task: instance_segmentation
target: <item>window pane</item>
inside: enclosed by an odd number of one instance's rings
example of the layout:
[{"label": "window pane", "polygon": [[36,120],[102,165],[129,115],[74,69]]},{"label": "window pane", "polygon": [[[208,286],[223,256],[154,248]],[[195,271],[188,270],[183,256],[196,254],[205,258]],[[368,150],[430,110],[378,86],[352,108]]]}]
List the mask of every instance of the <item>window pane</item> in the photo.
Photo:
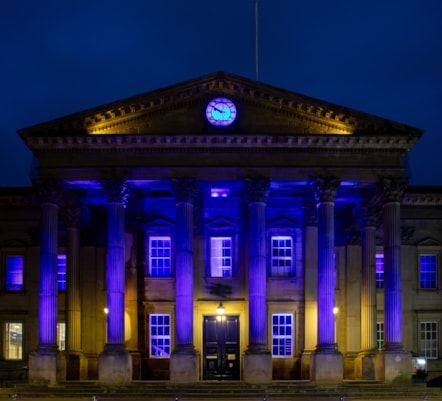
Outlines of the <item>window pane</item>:
[{"label": "window pane", "polygon": [[379,289],[383,289],[384,287],[384,255],[382,254],[376,254],[376,288]]},{"label": "window pane", "polygon": [[171,277],[171,237],[149,237],[149,275],[152,277]]},{"label": "window pane", "polygon": [[293,352],[292,344],[293,322],[293,314],[272,314],[272,356],[275,357],[287,358],[292,356]]},{"label": "window pane", "polygon": [[23,353],[22,345],[23,327],[22,323],[5,323],[5,327],[4,348],[5,359],[10,360],[21,360]]},{"label": "window pane", "polygon": [[57,343],[59,350],[63,351],[66,347],[66,325],[63,321],[63,323],[57,323]]},{"label": "window pane", "polygon": [[57,257],[57,270],[58,290],[61,291],[65,291],[66,289],[66,255],[64,254],[59,254]]},{"label": "window pane", "polygon": [[420,273],[420,288],[425,289],[437,289],[437,259],[436,255],[420,255],[419,259]]},{"label": "window pane", "polygon": [[211,255],[210,259],[211,263],[210,269],[211,277],[232,277],[232,241],[231,237],[212,237],[211,240],[211,250],[210,248]]},{"label": "window pane", "polygon": [[6,290],[12,291],[16,291],[23,290],[23,256],[6,256]]},{"label": "window pane", "polygon": [[150,314],[150,358],[169,358],[171,350],[170,327],[170,315],[164,314]]},{"label": "window pane", "polygon": [[384,323],[382,322],[377,322],[376,327],[377,325],[377,348],[380,352],[382,348],[384,341]]},{"label": "window pane", "polygon": [[272,257],[271,262],[271,276],[291,276],[293,263],[292,256],[292,238],[288,236],[272,236],[271,239],[271,253]]}]

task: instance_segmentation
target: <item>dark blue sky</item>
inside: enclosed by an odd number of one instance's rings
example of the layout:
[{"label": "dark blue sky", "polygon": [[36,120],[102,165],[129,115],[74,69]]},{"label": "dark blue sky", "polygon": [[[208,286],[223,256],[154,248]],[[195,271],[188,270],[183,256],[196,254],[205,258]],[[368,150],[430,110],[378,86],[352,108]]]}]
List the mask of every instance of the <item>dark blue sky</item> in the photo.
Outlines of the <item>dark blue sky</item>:
[{"label": "dark blue sky", "polygon": [[[3,2],[0,17],[1,64],[0,133],[2,140],[0,151],[0,186],[17,186],[30,185],[29,174],[31,155],[15,132],[20,129],[95,106],[222,70],[249,78],[255,78],[254,34],[254,0],[248,0],[117,0],[20,0]],[[438,127],[442,113],[442,0],[259,0],[259,81],[424,129],[426,134],[410,153],[412,176],[411,183],[417,185],[442,185],[442,133]]]}]

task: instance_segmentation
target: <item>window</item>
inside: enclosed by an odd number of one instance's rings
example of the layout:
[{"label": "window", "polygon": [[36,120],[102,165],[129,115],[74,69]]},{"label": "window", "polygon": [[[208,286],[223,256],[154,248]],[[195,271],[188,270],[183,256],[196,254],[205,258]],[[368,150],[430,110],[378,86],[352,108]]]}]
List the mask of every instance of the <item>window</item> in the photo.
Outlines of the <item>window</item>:
[{"label": "window", "polygon": [[292,238],[289,236],[271,236],[271,276],[290,276],[292,273]]},{"label": "window", "polygon": [[171,318],[169,314],[150,314],[150,358],[169,358],[171,350],[171,334],[170,320]]},{"label": "window", "polygon": [[171,238],[168,236],[155,236],[153,237],[149,237],[149,259],[150,273],[149,271],[151,277],[171,277]]},{"label": "window", "polygon": [[211,277],[232,277],[232,237],[211,237],[211,243],[210,248],[211,252],[210,265],[210,269]]},{"label": "window", "polygon": [[6,258],[6,290],[11,291],[19,291],[24,289],[23,282],[23,256],[12,256],[8,255]]},{"label": "window", "polygon": [[420,279],[420,288],[425,289],[437,289],[437,259],[436,255],[432,254],[421,254],[419,257]]},{"label": "window", "polygon": [[384,255],[382,254],[376,254],[376,288],[379,289],[383,289],[384,287]]},{"label": "window", "polygon": [[293,352],[293,314],[272,314],[272,356],[274,357],[287,358],[292,356]]},{"label": "window", "polygon": [[58,290],[61,291],[65,291],[66,289],[66,255],[64,254],[59,254],[57,257],[57,274]]},{"label": "window", "polygon": [[7,360],[21,360],[23,353],[23,348],[22,344],[23,340],[23,327],[22,323],[12,322],[6,322],[4,328],[5,326],[4,337],[4,358]]},{"label": "window", "polygon": [[377,347],[378,351],[381,351],[382,348],[384,343],[384,323],[382,322],[377,322],[376,325],[376,331]]},{"label": "window", "polygon": [[62,322],[61,323],[57,323],[57,344],[60,351],[64,351],[66,348],[66,323]]},{"label": "window", "polygon": [[438,359],[438,326],[437,322],[426,321],[420,323],[420,356],[426,357],[432,359]]}]

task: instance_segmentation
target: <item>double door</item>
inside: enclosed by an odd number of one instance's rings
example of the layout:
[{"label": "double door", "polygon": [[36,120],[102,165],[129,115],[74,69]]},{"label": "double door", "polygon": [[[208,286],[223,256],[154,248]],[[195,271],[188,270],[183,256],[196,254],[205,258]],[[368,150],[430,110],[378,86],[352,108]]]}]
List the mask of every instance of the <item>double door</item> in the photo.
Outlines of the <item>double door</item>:
[{"label": "double door", "polygon": [[226,316],[204,316],[203,323],[203,379],[208,380],[240,380],[239,325],[239,316],[232,315]]}]

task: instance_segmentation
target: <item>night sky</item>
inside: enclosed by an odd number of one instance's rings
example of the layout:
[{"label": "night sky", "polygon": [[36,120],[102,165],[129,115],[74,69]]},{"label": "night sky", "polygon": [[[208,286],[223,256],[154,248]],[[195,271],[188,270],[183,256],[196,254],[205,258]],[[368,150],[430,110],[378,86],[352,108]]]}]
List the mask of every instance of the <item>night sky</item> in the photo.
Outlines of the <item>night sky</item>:
[{"label": "night sky", "polygon": [[[17,134],[17,130],[42,122],[221,70],[253,79],[255,72],[254,0],[40,0],[5,0],[0,11],[1,71],[0,164],[0,186],[28,186],[31,155]],[[438,122],[442,116],[442,0],[259,0],[259,81],[282,88],[423,129],[425,134],[409,155],[413,185],[442,185],[442,136]]]}]

